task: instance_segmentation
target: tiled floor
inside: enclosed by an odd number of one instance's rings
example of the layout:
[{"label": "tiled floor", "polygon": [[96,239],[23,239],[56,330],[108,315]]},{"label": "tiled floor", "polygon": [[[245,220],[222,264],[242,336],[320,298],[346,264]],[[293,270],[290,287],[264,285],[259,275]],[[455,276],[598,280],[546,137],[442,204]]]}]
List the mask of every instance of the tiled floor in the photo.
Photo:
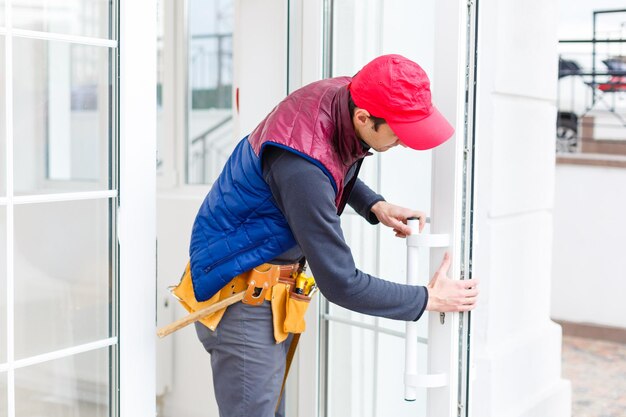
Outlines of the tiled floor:
[{"label": "tiled floor", "polygon": [[626,417],[626,344],[615,343],[570,336],[563,336],[563,377],[570,380],[572,384],[572,417]]}]

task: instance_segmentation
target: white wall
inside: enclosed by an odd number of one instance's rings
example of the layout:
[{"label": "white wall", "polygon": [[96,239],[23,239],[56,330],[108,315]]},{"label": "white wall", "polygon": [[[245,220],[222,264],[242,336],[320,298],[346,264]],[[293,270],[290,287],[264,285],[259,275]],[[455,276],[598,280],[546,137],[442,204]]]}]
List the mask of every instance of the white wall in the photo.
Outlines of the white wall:
[{"label": "white wall", "polygon": [[556,39],[556,1],[499,2],[494,0],[482,0],[479,5],[477,118],[476,122],[474,276],[481,280],[481,300],[472,320],[475,365],[474,397],[471,404],[474,416],[558,416],[570,416],[570,390],[568,382],[560,378],[561,330],[549,320],[554,159],[556,75],[557,68]]},{"label": "white wall", "polygon": [[552,299],[551,311],[553,319],[626,328],[626,304],[623,299],[626,292],[626,241],[623,236],[626,229],[626,194],[623,189],[626,182],[626,169],[561,164],[556,167],[553,258]]}]

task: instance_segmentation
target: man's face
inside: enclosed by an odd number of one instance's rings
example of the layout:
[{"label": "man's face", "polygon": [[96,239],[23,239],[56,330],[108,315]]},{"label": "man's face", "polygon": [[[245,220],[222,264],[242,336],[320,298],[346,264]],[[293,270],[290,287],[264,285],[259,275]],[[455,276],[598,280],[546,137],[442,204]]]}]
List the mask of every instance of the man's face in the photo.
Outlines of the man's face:
[{"label": "man's face", "polygon": [[355,131],[358,137],[370,146],[374,150],[378,152],[384,152],[398,145],[405,146],[386,123],[380,124],[375,130],[373,121],[368,114],[355,114],[354,120]]}]

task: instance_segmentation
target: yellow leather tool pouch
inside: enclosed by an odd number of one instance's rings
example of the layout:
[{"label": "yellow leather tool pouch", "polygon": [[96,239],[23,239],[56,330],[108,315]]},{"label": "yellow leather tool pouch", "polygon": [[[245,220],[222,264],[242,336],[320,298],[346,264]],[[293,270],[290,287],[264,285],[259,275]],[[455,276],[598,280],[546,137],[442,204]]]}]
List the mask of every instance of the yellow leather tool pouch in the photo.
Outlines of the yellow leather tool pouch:
[{"label": "yellow leather tool pouch", "polygon": [[[244,291],[250,291],[250,287],[249,283],[265,281],[268,282],[268,288],[258,288],[261,290],[256,298],[259,298],[258,302],[254,302],[254,304],[262,303],[263,300],[270,300],[272,292],[271,287],[278,278],[280,272],[279,267],[268,264],[264,264],[257,267],[252,270],[239,275],[234,278],[210,299],[202,302],[198,302],[195,297],[189,263],[187,266],[179,284],[177,286],[170,288],[171,292],[185,309],[191,313],[210,306],[239,292]],[[211,330],[215,330],[222,318],[226,310],[226,307],[199,321]],[[268,275],[272,276],[268,279]]]},{"label": "yellow leather tool pouch", "polygon": [[310,303],[311,299],[310,297],[302,294],[298,294],[294,292],[289,292],[286,302],[286,313],[283,330],[288,333],[301,333],[305,331],[306,325],[304,317]]},{"label": "yellow leather tool pouch", "polygon": [[272,289],[271,310],[272,308],[273,326],[274,336],[276,343],[280,343],[287,339],[289,332],[284,330],[284,325],[286,317],[286,306],[290,290],[295,286],[295,279],[285,279],[281,278],[277,284]]},{"label": "yellow leather tool pouch", "polygon": [[[242,291],[246,289],[245,280],[241,282],[241,288],[232,288],[229,284],[207,301],[198,302],[195,297],[191,277],[190,264],[187,264],[183,275],[178,285],[170,288],[171,293],[175,296],[183,307],[190,313],[194,312],[212,305],[224,298],[226,292],[233,293],[237,290]],[[215,330],[225,311],[225,308],[211,315],[200,320],[199,321],[211,330]]]}]

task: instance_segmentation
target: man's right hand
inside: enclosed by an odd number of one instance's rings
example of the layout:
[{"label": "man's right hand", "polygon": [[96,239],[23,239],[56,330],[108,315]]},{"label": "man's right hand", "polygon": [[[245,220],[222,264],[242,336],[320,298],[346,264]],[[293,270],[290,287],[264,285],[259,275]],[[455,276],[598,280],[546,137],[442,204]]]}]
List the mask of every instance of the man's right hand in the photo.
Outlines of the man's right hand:
[{"label": "man's right hand", "polygon": [[428,302],[426,307],[426,311],[449,312],[469,311],[475,308],[477,299],[479,292],[477,288],[478,280],[474,279],[468,280],[452,280],[446,276],[451,263],[449,254],[446,252],[439,268],[434,275],[427,287],[428,291]]}]

